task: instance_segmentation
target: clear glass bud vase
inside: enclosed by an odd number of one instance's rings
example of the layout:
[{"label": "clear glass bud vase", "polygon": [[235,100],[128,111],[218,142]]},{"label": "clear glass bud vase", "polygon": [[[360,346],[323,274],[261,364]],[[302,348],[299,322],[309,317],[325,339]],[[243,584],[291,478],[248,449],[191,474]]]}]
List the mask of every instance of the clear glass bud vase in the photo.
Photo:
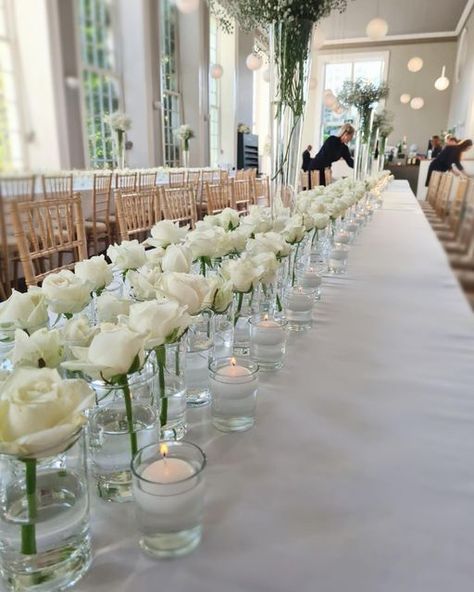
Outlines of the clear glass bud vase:
[{"label": "clear glass bud vase", "polygon": [[91,548],[89,530],[89,498],[84,431],[81,429],[61,447],[61,452],[54,451],[53,455],[24,459],[4,455],[0,456],[0,573],[7,589],[19,592],[27,591],[42,592],[60,591],[69,588],[88,570],[91,560]]}]

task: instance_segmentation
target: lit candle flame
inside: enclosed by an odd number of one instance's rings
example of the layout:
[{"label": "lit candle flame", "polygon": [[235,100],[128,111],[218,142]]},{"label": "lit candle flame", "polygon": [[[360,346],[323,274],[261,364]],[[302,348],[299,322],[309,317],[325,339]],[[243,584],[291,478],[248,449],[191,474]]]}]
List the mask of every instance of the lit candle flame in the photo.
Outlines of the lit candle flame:
[{"label": "lit candle flame", "polygon": [[163,458],[167,458],[166,457],[168,453],[168,447],[166,444],[162,443],[161,445],[160,443],[160,453]]},{"label": "lit candle flame", "polygon": [[232,357],[230,361],[230,362],[232,366],[236,366],[237,364],[237,362],[235,358],[236,357]]},{"label": "lit candle flame", "polygon": [[265,314],[264,317],[264,321],[268,321],[269,317],[268,314]]}]

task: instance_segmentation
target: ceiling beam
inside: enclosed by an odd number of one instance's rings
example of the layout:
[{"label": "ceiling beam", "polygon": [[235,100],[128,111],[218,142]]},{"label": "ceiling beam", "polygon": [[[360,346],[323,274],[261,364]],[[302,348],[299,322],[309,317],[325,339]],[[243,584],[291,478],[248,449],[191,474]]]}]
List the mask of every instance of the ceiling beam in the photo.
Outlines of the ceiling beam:
[{"label": "ceiling beam", "polygon": [[474,0],[468,0],[459,20],[456,29],[456,36],[459,36],[464,27],[466,22],[469,18],[470,14],[474,7]]}]

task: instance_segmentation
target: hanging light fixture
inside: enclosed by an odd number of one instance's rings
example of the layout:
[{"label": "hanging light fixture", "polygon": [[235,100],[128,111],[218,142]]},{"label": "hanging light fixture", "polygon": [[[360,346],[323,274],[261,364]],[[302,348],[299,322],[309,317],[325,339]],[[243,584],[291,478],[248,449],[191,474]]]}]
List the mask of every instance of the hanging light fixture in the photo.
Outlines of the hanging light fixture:
[{"label": "hanging light fixture", "polygon": [[410,102],[411,98],[410,94],[407,93],[403,93],[400,97],[400,102],[403,104],[407,104]]},{"label": "hanging light fixture", "polygon": [[255,71],[259,69],[262,65],[262,58],[258,55],[253,52],[247,56],[246,61],[247,68],[252,71]]},{"label": "hanging light fixture", "polygon": [[442,91],[446,90],[449,87],[450,83],[449,79],[445,76],[446,70],[446,66],[443,66],[441,76],[435,81],[434,85],[437,90]]},{"label": "hanging light fixture", "polygon": [[175,0],[175,4],[177,8],[180,12],[184,14],[188,14],[196,11],[199,7],[199,1],[201,0]]},{"label": "hanging light fixture", "polygon": [[375,41],[379,41],[387,36],[388,30],[388,25],[387,21],[379,17],[376,17],[369,21],[367,25],[366,30],[367,35],[371,40]]},{"label": "hanging light fixture", "polygon": [[210,74],[211,78],[216,79],[220,79],[223,75],[223,67],[219,64],[212,64],[210,68]]},{"label": "hanging light fixture", "polygon": [[422,58],[415,56],[408,61],[407,66],[407,67],[409,71],[415,73],[420,71],[423,67],[424,63]]},{"label": "hanging light fixture", "polygon": [[420,110],[424,105],[424,99],[420,97],[415,97],[411,100],[410,104],[411,108],[415,110]]}]

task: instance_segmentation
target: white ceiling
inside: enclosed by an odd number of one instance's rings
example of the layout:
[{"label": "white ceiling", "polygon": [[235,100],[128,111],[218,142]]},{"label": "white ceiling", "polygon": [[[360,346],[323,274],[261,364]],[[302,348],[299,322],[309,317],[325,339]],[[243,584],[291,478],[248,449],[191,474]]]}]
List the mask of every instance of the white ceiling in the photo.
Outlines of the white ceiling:
[{"label": "white ceiling", "polygon": [[322,22],[321,26],[325,33],[327,41],[339,41],[362,38],[366,36],[365,28],[369,20],[377,16],[384,18],[389,24],[388,36],[419,35],[423,36],[444,33],[453,33],[457,28],[463,14],[473,3],[469,0],[348,0],[347,10],[342,14],[335,12]]}]

